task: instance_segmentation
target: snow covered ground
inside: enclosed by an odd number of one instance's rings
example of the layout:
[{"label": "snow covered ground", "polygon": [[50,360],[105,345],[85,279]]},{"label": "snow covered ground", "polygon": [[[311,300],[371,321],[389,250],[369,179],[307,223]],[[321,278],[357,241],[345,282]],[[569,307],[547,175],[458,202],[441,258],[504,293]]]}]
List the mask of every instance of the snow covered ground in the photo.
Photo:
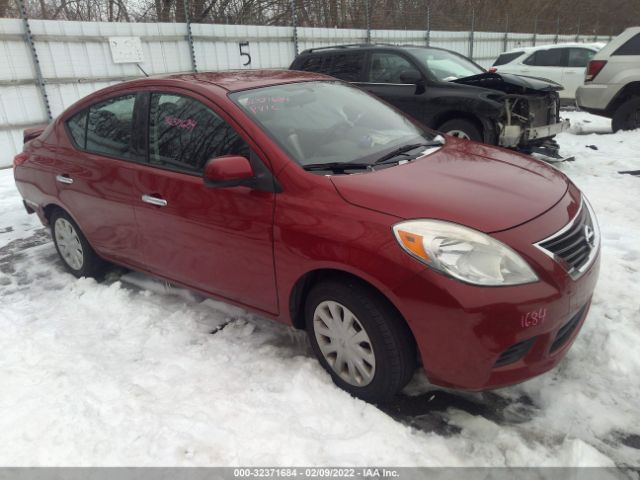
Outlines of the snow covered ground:
[{"label": "snow covered ground", "polygon": [[[603,234],[602,270],[590,316],[566,359],[555,370],[521,385],[483,394],[463,394],[434,389],[419,373],[401,397],[381,409],[354,399],[334,386],[311,354],[302,334],[239,309],[168,286],[139,274],[114,271],[103,284],[65,274],[45,229],[23,210],[9,169],[0,172],[0,465],[367,465],[588,466],[640,466],[640,177],[618,174],[620,170],[640,170],[640,132],[610,133],[607,120],[571,111],[572,131],[558,137],[564,154],[574,154],[577,161],[559,165],[586,193],[596,209]],[[231,323],[215,334],[209,333],[230,319]]]}]

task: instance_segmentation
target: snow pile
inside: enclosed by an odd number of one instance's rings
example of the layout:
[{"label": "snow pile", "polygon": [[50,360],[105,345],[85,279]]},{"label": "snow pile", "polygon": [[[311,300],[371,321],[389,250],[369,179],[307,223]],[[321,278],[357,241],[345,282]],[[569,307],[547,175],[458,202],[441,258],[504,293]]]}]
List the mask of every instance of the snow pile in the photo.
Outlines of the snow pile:
[{"label": "snow pile", "polygon": [[587,193],[597,213],[603,234],[602,271],[591,314],[567,358],[554,371],[518,386],[484,394],[463,394],[434,390],[419,373],[398,402],[380,409],[354,399],[337,389],[312,357],[303,334],[222,303],[165,285],[138,273],[116,274],[101,285],[90,279],[77,280],[63,271],[49,238],[34,216],[27,216],[13,185],[11,170],[0,171],[0,446],[0,465],[476,465],[511,466],[542,465],[639,465],[640,387],[640,178],[617,173],[621,170],[639,169],[640,133],[598,134],[607,131],[607,121],[580,112],[568,114],[575,122],[571,132],[559,136],[563,155],[576,155],[577,161],[559,166]]}]

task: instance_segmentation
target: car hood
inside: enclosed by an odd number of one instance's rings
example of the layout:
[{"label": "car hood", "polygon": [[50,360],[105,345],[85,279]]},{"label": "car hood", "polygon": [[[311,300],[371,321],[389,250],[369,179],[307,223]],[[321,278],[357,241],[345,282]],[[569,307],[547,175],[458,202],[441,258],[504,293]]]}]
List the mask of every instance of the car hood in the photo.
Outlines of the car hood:
[{"label": "car hood", "polygon": [[408,163],[361,174],[341,175],[330,177],[338,192],[348,203],[406,219],[427,218],[445,220],[465,225],[487,233],[509,229],[535,218],[555,205],[567,191],[569,182],[563,174],[540,161],[504,150],[475,143],[448,138],[446,145],[434,153],[428,154]]},{"label": "car hood", "polygon": [[552,81],[539,78],[503,73],[493,73],[488,72],[476,75],[453,80],[452,83],[456,83],[473,86],[502,91],[506,93],[550,92],[563,90],[562,86]]}]

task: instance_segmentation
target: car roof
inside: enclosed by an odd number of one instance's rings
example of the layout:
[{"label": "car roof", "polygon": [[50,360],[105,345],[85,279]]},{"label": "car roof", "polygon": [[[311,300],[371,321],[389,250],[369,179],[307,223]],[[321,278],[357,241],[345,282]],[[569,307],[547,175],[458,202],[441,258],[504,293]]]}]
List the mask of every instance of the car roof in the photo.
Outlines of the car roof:
[{"label": "car roof", "polygon": [[183,82],[191,84],[196,83],[204,86],[211,85],[219,87],[231,92],[286,83],[290,83],[319,80],[335,80],[335,78],[318,73],[276,69],[256,70],[244,69],[242,70],[235,70],[208,72],[156,75],[127,82],[128,84],[139,83],[141,87],[153,81],[176,85]]},{"label": "car roof", "polygon": [[539,50],[545,50],[559,48],[591,48],[597,50],[601,49],[607,44],[603,42],[582,43],[576,42],[567,42],[569,43],[549,44],[526,47],[514,48],[502,53],[509,53],[522,52],[527,53]]},{"label": "car roof", "polygon": [[337,51],[351,51],[356,50],[379,49],[402,50],[419,48],[424,49],[448,51],[447,49],[436,47],[420,45],[413,45],[409,44],[405,45],[398,45],[382,43],[374,43],[370,44],[366,43],[362,43],[358,44],[354,44],[336,45],[307,49],[301,52],[300,55],[304,55],[314,53],[320,53],[329,52],[334,53]]},{"label": "car roof", "polygon": [[600,60],[601,59],[607,58],[620,48],[620,47],[640,33],[640,27],[629,27],[621,33],[615,37],[602,49],[594,56],[594,59]]}]

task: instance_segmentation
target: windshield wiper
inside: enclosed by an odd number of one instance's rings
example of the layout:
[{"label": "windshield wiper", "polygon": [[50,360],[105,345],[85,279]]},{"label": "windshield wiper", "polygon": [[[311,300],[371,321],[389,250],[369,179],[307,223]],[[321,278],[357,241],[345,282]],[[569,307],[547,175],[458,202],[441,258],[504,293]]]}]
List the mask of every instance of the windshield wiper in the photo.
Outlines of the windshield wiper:
[{"label": "windshield wiper", "polygon": [[412,144],[405,145],[394,150],[385,155],[374,162],[374,165],[382,164],[401,155],[407,155],[407,152],[414,150],[421,147],[426,147],[424,148],[442,146],[445,142],[437,137],[431,142],[427,142]]},{"label": "windshield wiper", "polygon": [[330,162],[328,163],[314,163],[306,165],[303,165],[303,168],[308,171],[328,171],[326,170],[342,172],[346,170],[360,170],[371,169],[372,164],[368,163],[360,163],[338,162]]},{"label": "windshield wiper", "polygon": [[425,148],[443,146],[444,140],[441,136],[437,136],[430,142],[425,142],[405,145],[394,150],[372,163],[344,162],[314,163],[301,166],[308,171],[326,171],[343,172],[347,170],[374,170],[375,166],[399,162],[396,158],[401,155],[407,155],[409,151],[419,148]]}]

